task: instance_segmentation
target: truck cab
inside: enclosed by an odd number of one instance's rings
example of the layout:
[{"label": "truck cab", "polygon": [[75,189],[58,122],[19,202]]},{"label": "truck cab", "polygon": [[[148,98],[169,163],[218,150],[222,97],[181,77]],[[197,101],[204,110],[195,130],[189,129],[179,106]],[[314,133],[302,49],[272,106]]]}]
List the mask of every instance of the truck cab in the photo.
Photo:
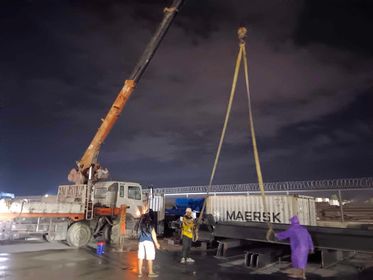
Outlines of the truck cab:
[{"label": "truck cab", "polygon": [[142,188],[140,184],[133,182],[109,181],[104,182],[99,182],[95,184],[94,191],[94,205],[98,207],[120,208],[122,204],[127,206],[127,214],[131,215],[134,218],[139,218],[145,209],[145,204],[142,191]]}]

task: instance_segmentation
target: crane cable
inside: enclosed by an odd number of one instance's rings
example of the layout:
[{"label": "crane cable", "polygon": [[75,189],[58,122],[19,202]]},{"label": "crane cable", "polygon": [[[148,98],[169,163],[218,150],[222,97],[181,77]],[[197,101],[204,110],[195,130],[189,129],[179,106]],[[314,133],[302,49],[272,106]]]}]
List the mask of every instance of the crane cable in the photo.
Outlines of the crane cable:
[{"label": "crane cable", "polygon": [[[236,62],[230,96],[228,104],[224,123],[213,167],[211,174],[210,179],[202,209],[196,224],[196,228],[195,233],[193,240],[198,240],[198,226],[200,225],[204,211],[205,211],[207,199],[211,190],[213,181],[220,156],[222,145],[224,141],[226,131],[235,94],[238,76],[242,59],[244,62],[244,69],[246,89],[248,98],[249,118],[249,123],[252,139],[252,143],[254,152],[254,156],[259,188],[260,188],[263,207],[263,212],[267,213],[266,199],[260,163],[258,150],[256,140],[252,112],[251,99],[249,87],[248,67],[245,44],[244,38],[246,37],[247,29],[244,27],[240,27],[238,30],[238,35],[240,42],[240,47]],[[266,235],[266,240],[270,242],[271,235],[274,234],[272,225],[268,220],[267,224],[268,228]]]}]

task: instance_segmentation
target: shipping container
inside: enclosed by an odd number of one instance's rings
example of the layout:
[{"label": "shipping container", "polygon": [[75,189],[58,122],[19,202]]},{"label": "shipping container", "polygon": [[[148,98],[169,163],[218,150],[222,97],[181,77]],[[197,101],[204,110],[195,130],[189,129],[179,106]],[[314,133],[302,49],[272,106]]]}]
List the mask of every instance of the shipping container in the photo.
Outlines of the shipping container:
[{"label": "shipping container", "polygon": [[206,207],[207,214],[212,214],[216,222],[238,221],[241,222],[266,222],[288,224],[290,223],[289,219],[294,215],[298,215],[301,224],[305,225],[316,226],[316,217],[315,200],[313,197],[292,195],[267,195],[265,199],[267,211],[264,211],[261,195],[217,195],[208,197]]},{"label": "shipping container", "polygon": [[156,212],[160,212],[164,213],[164,197],[160,195],[156,195],[149,198],[148,204],[149,204],[148,208],[151,209]]}]

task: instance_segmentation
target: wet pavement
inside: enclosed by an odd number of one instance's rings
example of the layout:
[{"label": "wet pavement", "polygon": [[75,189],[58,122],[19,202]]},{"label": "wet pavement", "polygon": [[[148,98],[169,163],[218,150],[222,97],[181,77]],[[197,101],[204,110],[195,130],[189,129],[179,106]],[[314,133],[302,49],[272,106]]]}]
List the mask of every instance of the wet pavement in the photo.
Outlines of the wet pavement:
[{"label": "wet pavement", "polygon": [[[30,280],[43,279],[58,280],[77,279],[102,280],[137,279],[137,255],[135,250],[136,244],[132,243],[132,250],[128,252],[117,252],[109,248],[103,256],[97,256],[93,247],[81,249],[72,249],[60,243],[51,244],[39,242],[9,244],[0,246],[0,279],[26,279]],[[163,243],[163,249],[157,252],[155,264],[155,271],[159,272],[159,279],[165,280],[204,279],[224,280],[255,279],[288,279],[286,272],[290,265],[286,262],[255,271],[244,266],[242,256],[237,256],[221,259],[213,258],[213,252],[207,253],[195,248],[192,254],[197,263],[185,265],[179,263],[179,247]],[[373,279],[373,260],[371,256],[360,256],[346,263],[340,264],[330,269],[321,269],[319,264],[311,263],[308,268],[307,279],[337,279],[341,280],[354,279],[366,280]],[[371,267],[359,272],[360,266]],[[44,249],[37,251],[38,246]],[[148,279],[144,275],[142,279]]]}]

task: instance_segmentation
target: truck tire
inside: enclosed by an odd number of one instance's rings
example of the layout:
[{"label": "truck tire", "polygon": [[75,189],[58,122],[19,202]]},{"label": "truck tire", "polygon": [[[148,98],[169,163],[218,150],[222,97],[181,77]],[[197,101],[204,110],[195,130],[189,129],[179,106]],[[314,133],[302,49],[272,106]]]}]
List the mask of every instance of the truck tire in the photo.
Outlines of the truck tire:
[{"label": "truck tire", "polygon": [[50,243],[57,243],[58,241],[52,238],[51,237],[48,233],[46,234],[44,234],[43,237],[44,240]]},{"label": "truck tire", "polygon": [[120,229],[119,224],[115,224],[111,227],[110,242],[112,244],[119,244],[120,233],[119,231]]},{"label": "truck tire", "polygon": [[106,243],[108,244],[112,243],[111,237],[112,231],[112,226],[110,224],[106,224],[103,229],[102,233],[103,233],[102,235]]},{"label": "truck tire", "polygon": [[88,244],[92,237],[91,229],[90,228],[87,224],[80,222],[76,222],[70,226],[67,232],[67,242],[69,246],[78,248],[81,247],[85,246]]},{"label": "truck tire", "polygon": [[130,215],[127,215],[126,218],[126,236],[131,239],[135,239],[137,237],[137,233],[135,233],[135,231],[136,219]]},{"label": "truck tire", "polygon": [[[127,215],[126,218],[126,232],[125,237],[128,238],[132,239],[137,238],[137,230],[136,233],[134,229],[137,221],[131,215]],[[120,227],[119,220],[116,220],[111,228],[110,235],[110,243],[113,244],[119,244],[120,238]]]}]

